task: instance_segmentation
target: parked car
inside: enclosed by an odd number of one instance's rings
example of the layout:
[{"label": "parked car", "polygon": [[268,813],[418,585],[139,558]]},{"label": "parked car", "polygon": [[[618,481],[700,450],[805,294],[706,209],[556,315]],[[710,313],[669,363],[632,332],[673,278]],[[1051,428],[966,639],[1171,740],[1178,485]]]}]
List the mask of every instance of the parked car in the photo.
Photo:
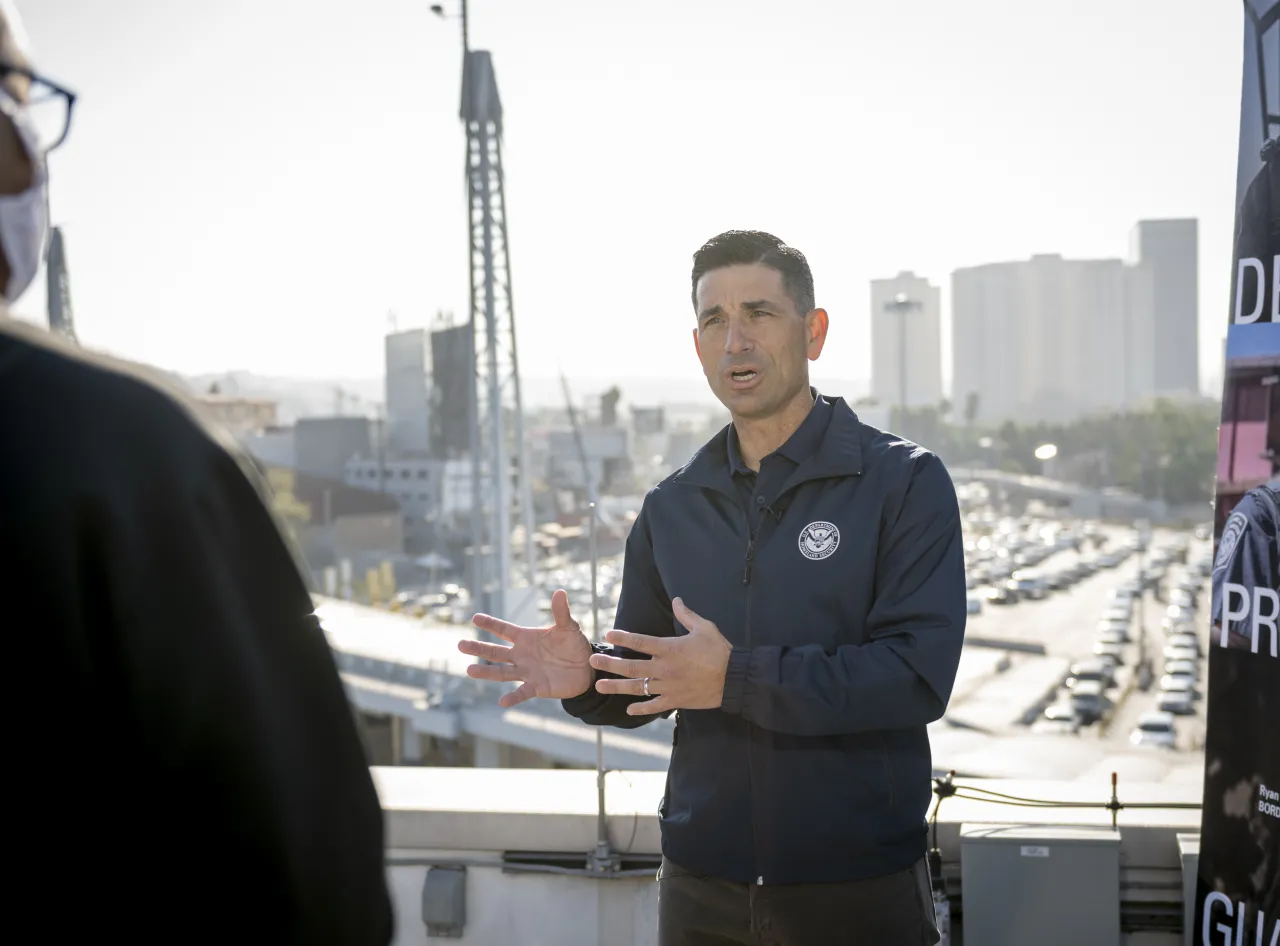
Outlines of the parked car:
[{"label": "parked car", "polygon": [[1110,702],[1105,695],[1102,685],[1096,681],[1080,681],[1072,688],[1070,696],[1070,703],[1080,719],[1082,725],[1089,725],[1102,718],[1110,707]]},{"label": "parked car", "polygon": [[1100,641],[1095,643],[1092,649],[1092,654],[1096,657],[1107,657],[1112,659],[1117,664],[1124,664],[1125,645],[1120,643],[1116,643]]},{"label": "parked car", "polygon": [[1131,617],[1136,599],[1132,597],[1114,597],[1108,600],[1104,611],[1104,615],[1109,616],[1114,615],[1119,619],[1127,620]]},{"label": "parked car", "polygon": [[1122,628],[1118,628],[1104,625],[1095,632],[1095,642],[1099,643],[1118,644],[1123,644],[1128,643],[1130,639],[1126,630]]},{"label": "parked car", "polygon": [[1175,674],[1165,674],[1160,681],[1160,692],[1175,692],[1186,693],[1194,699],[1198,696],[1195,679],[1189,675]]},{"label": "parked car", "polygon": [[1169,691],[1160,693],[1157,703],[1157,709],[1177,715],[1193,715],[1195,711],[1194,700],[1190,693]]},{"label": "parked car", "polygon": [[1115,685],[1115,671],[1114,664],[1108,660],[1093,659],[1077,662],[1071,666],[1065,684],[1069,688],[1074,687],[1077,682],[1088,681],[1098,682],[1105,688]]},{"label": "parked car", "polygon": [[1044,581],[1037,576],[1016,574],[1008,581],[1008,587],[1022,598],[1037,600],[1047,597],[1049,590]]},{"label": "parked car", "polygon": [[1200,665],[1198,661],[1190,660],[1173,660],[1166,662],[1164,669],[1164,675],[1178,675],[1189,676],[1194,680],[1198,681],[1200,677]]},{"label": "parked car", "polygon": [[997,584],[992,586],[985,591],[984,596],[988,603],[998,605],[1009,605],[1017,603],[1019,597],[1017,593],[1005,584]]},{"label": "parked car", "polygon": [[1202,650],[1199,636],[1191,632],[1180,632],[1166,636],[1166,646],[1182,648],[1193,651],[1198,656],[1202,656]]},{"label": "parked car", "polygon": [[1078,734],[1082,724],[1081,718],[1074,706],[1069,703],[1056,703],[1045,708],[1042,714],[1031,726],[1031,731],[1035,733],[1048,734]]},{"label": "parked car", "polygon": [[979,614],[982,610],[982,599],[980,595],[970,594],[967,597],[967,614]]},{"label": "parked car", "polygon": [[1163,648],[1162,655],[1165,661],[1198,660],[1200,656],[1197,650],[1182,646],[1167,645]]},{"label": "parked car", "polygon": [[1119,633],[1123,635],[1126,642],[1129,638],[1129,623],[1126,621],[1103,620],[1098,623],[1096,630],[1096,634],[1107,633]]},{"label": "parked car", "polygon": [[1172,749],[1176,747],[1176,732],[1174,715],[1168,712],[1157,711],[1145,713],[1140,717],[1138,724],[1130,734],[1130,743],[1135,746],[1152,746],[1161,748]]}]

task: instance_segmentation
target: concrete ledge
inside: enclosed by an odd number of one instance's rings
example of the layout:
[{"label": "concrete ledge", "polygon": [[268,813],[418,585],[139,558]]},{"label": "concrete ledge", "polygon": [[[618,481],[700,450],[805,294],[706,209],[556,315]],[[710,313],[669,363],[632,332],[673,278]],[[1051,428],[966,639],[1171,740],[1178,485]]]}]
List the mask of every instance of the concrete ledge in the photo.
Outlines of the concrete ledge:
[{"label": "concrete ledge", "polygon": [[[371,769],[387,820],[387,846],[399,850],[431,848],[467,851],[539,850],[587,852],[596,840],[596,783],[593,771],[450,768],[376,767]],[[635,834],[629,849],[637,853],[659,854],[658,808],[665,786],[665,773],[639,771],[606,773],[606,805],[611,839],[621,847]],[[945,830],[956,841],[960,823],[1000,823],[1110,826],[1112,816],[1104,809],[1034,808],[954,797],[943,800],[940,812],[940,837]],[[1104,804],[1110,799],[1109,774],[1091,782],[1044,781],[958,778],[955,783],[1033,799]],[[1177,866],[1176,832],[1199,831],[1199,809],[1126,809],[1118,813],[1118,825],[1139,837],[1148,828],[1162,838],[1160,861],[1133,861],[1154,866]],[[1199,784],[1130,782],[1121,777],[1117,791],[1121,802],[1199,803],[1201,792]]]},{"label": "concrete ledge", "polygon": [[[537,851],[585,853],[595,847],[597,831],[596,775],[594,771],[451,768],[383,767],[371,769],[386,818],[387,847],[398,850],[443,849],[472,852]],[[606,777],[606,808],[610,837],[619,848],[629,843],[630,853],[660,854],[657,809],[665,787],[666,772],[607,772]]]}]

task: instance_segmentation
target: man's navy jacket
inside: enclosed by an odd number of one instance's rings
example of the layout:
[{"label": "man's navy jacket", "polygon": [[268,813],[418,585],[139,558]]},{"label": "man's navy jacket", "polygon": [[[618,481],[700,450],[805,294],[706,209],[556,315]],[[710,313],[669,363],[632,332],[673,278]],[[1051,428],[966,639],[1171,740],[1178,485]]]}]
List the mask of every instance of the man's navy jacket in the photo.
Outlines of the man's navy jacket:
[{"label": "man's navy jacket", "polygon": [[[721,708],[679,711],[661,818],[664,855],[689,871],[739,882],[771,885],[847,881],[905,870],[924,855],[932,770],[926,725],[942,716],[956,676],[967,613],[961,524],[955,488],[941,461],[927,450],[862,423],[842,399],[820,397],[800,429],[753,474],[742,463],[731,424],[680,469],[649,492],[627,541],[617,628],[658,637],[688,633],[672,616],[673,597],[715,624],[732,645]],[[655,717],[626,715],[626,706],[644,698],[600,694],[593,689],[563,703],[569,713],[589,723],[633,728]],[[644,657],[624,649],[604,647],[605,652]]]}]

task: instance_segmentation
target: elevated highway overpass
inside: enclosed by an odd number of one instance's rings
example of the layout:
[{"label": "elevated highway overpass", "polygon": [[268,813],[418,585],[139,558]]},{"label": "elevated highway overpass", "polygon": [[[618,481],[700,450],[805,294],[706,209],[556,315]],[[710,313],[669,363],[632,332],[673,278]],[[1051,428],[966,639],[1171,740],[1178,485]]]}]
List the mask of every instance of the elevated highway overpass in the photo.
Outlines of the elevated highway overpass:
[{"label": "elevated highway overpass", "polygon": [[1072,515],[1083,518],[1096,518],[1116,520],[1130,520],[1144,518],[1161,519],[1164,511],[1162,504],[1122,490],[1114,489],[1097,490],[1045,477],[1012,473],[984,468],[958,467],[948,469],[955,483],[979,482],[1010,497],[1040,500],[1069,510]]},{"label": "elevated highway overpass", "polygon": [[[596,730],[567,715],[557,701],[532,700],[510,710],[497,706],[497,699],[513,685],[471,679],[465,672],[474,659],[457,651],[458,640],[475,637],[470,628],[438,624],[337,599],[316,596],[317,613],[324,628],[352,704],[367,714],[396,718],[407,742],[417,733],[454,741],[467,736],[484,746],[512,745],[564,764],[594,766],[596,762]],[[635,731],[605,729],[604,747],[606,768],[637,770],[661,770],[667,768],[674,726],[670,720],[659,719]]]}]

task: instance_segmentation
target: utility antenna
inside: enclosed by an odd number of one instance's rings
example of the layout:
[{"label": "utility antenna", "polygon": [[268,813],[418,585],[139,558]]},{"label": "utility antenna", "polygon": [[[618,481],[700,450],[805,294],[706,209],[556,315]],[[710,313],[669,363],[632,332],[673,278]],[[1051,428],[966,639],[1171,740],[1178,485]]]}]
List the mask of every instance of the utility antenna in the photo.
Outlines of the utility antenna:
[{"label": "utility antenna", "polygon": [[73,341],[77,341],[74,325],[74,321],[70,290],[70,280],[63,234],[60,227],[54,226],[46,252],[47,311],[50,330],[64,336]]},{"label": "utility antenna", "polygon": [[[592,638],[595,643],[601,643],[601,631],[599,623],[598,564],[597,540],[598,498],[581,430],[567,380],[562,370],[561,382],[586,489],[589,514],[589,546],[591,597],[591,616]],[[611,848],[608,837],[605,797],[605,775],[603,741],[603,727],[596,726],[597,785],[597,841],[595,849],[588,857],[589,870],[602,873],[615,872],[620,869],[621,859]]]}]

